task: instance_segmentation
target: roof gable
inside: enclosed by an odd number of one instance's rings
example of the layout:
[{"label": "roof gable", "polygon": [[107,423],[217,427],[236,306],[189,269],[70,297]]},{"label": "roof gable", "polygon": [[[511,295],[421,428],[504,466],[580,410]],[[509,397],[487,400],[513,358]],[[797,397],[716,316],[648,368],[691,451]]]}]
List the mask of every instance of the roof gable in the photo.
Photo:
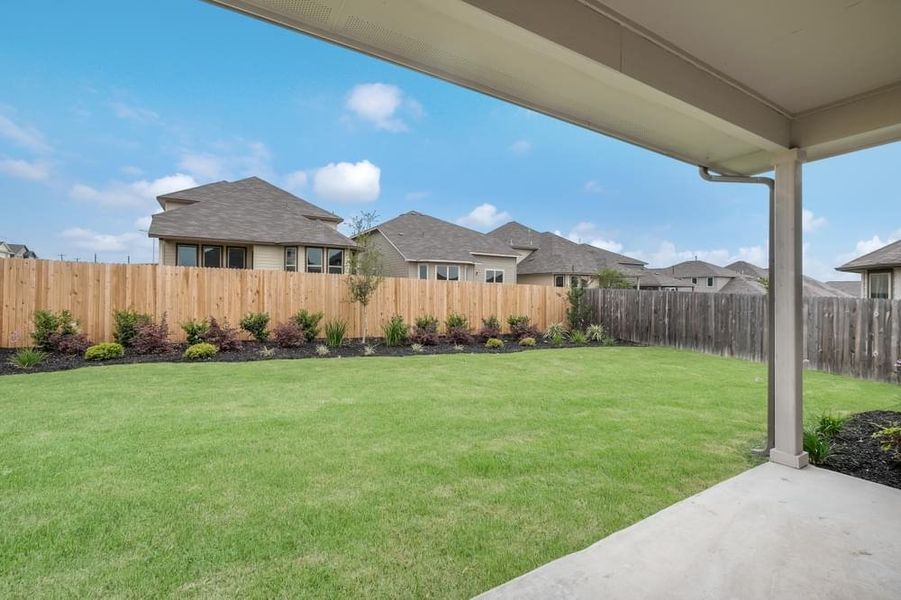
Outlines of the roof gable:
[{"label": "roof gable", "polygon": [[469,263],[476,262],[479,255],[498,256],[516,258],[516,253],[512,248],[496,239],[474,230],[411,210],[372,228],[382,233],[397,249],[406,261],[452,261]]},{"label": "roof gable", "polygon": [[849,272],[861,271],[873,268],[901,266],[901,240],[898,240],[874,251],[854,259],[837,268],[840,271],[851,271]]}]

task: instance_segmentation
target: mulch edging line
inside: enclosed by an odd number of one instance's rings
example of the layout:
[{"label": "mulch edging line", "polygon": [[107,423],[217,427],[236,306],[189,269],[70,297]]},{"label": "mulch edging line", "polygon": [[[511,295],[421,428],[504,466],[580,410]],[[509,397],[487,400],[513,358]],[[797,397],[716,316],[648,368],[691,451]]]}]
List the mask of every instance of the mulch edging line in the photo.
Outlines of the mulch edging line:
[{"label": "mulch edging line", "polygon": [[901,412],[889,411],[869,411],[854,415],[844,424],[832,441],[832,452],[821,467],[877,483],[901,489],[901,462],[893,460],[890,453],[881,449],[879,440],[872,437],[874,433],[885,427],[901,424]]},{"label": "mulch edging line", "polygon": [[[309,343],[299,348],[279,348],[274,345],[244,342],[241,350],[221,352],[209,359],[192,360],[182,357],[186,344],[178,344],[173,351],[164,354],[146,355],[131,354],[127,351],[125,357],[102,361],[86,361],[81,355],[49,354],[41,364],[31,369],[24,370],[16,367],[9,362],[16,349],[0,349],[0,375],[62,371],[86,367],[128,364],[163,363],[242,362],[247,362],[286,359],[322,359],[342,357],[365,357],[362,342],[352,339],[339,348],[331,348],[327,356],[319,356],[315,350],[319,342]],[[454,349],[454,345],[443,341],[434,346],[424,346],[422,352],[414,352],[409,346],[387,347],[380,338],[370,338],[367,343],[375,348],[374,357],[394,357],[451,354],[504,354],[549,349],[588,347],[605,347],[597,343],[576,344],[566,343],[556,346],[540,343],[533,347],[522,347],[512,338],[504,338],[505,346],[501,349],[489,349],[480,343],[464,346],[462,351]],[[264,346],[272,351],[272,356],[264,356],[259,352]],[[617,342],[617,347],[630,344]]]}]

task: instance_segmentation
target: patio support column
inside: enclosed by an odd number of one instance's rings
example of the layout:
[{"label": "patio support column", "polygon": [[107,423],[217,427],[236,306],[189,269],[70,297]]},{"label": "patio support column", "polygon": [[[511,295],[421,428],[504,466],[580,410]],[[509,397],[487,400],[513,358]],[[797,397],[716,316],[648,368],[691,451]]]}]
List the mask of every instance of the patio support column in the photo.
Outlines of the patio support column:
[{"label": "patio support column", "polygon": [[770,452],[770,461],[796,468],[802,468],[808,464],[808,457],[802,445],[802,312],[802,192],[802,164],[804,157],[802,150],[793,149],[777,157],[775,164],[775,182],[772,235],[770,241],[770,251],[773,257],[773,269],[770,274],[769,291],[773,296],[774,318],[770,321],[774,324],[771,362],[773,366],[775,405],[775,446]]}]

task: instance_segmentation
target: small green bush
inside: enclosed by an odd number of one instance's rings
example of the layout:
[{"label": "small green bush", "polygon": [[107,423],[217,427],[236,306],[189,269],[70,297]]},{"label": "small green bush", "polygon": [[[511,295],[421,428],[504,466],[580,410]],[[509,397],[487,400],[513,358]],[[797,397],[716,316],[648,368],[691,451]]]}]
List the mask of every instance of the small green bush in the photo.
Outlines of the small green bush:
[{"label": "small green bush", "polygon": [[269,314],[260,312],[262,313],[249,313],[242,318],[239,324],[241,329],[251,334],[256,341],[262,344],[267,342],[269,337],[268,327],[270,320]]},{"label": "small green bush", "polygon": [[36,346],[40,349],[68,354],[82,354],[90,344],[86,336],[80,332],[77,322],[68,310],[64,310],[57,314],[46,310],[37,310],[33,316],[33,324],[34,328],[31,334]]},{"label": "small green bush", "polygon": [[114,325],[113,336],[115,341],[125,347],[130,347],[140,325],[148,323],[152,321],[150,315],[136,312],[133,308],[113,312]]},{"label": "small green bush", "polygon": [[537,344],[535,338],[531,337],[526,337],[519,340],[519,345],[525,347],[533,347]]},{"label": "small green bush", "polygon": [[37,348],[20,348],[10,357],[9,362],[14,367],[25,370],[33,368],[43,362],[48,357],[46,353]]},{"label": "small green bush", "polygon": [[345,339],[347,328],[347,323],[343,321],[337,320],[335,321],[331,321],[326,323],[324,328],[326,341],[327,346],[334,348],[340,347],[343,343]]},{"label": "small green bush", "polygon": [[580,330],[573,330],[569,335],[570,341],[575,344],[582,345],[587,344],[587,338],[586,333]]},{"label": "small green bush", "polygon": [[181,324],[181,329],[185,332],[187,341],[189,345],[194,345],[202,342],[203,335],[209,330],[209,323],[205,320],[190,320]]},{"label": "small green bush", "polygon": [[394,315],[384,324],[383,329],[385,340],[385,344],[390,347],[401,346],[407,342],[409,335],[409,325],[406,323],[401,315]]},{"label": "small green bush", "polygon": [[295,314],[293,318],[294,322],[302,329],[307,342],[312,342],[318,337],[320,329],[319,324],[324,315],[322,312],[312,313],[303,308]]},{"label": "small green bush", "polygon": [[504,341],[498,338],[490,338],[485,342],[485,347],[491,349],[500,349],[504,347]]},{"label": "small green bush", "polygon": [[531,323],[530,317],[526,315],[510,315],[507,320],[510,330],[511,335],[518,340],[524,337],[539,337],[540,333],[537,327]]},{"label": "small green bush", "polygon": [[120,343],[113,342],[111,343],[100,343],[89,347],[85,352],[84,356],[85,360],[95,360],[97,361],[108,360],[124,356],[125,352],[124,346]]},{"label": "small green bush", "polygon": [[191,360],[206,359],[213,357],[218,353],[218,348],[212,344],[204,342],[201,342],[190,345],[184,352],[184,357]]},{"label": "small green bush", "polygon": [[820,434],[813,428],[805,428],[803,432],[803,445],[804,451],[808,453],[809,460],[812,464],[817,465],[822,464],[828,457],[831,453],[831,442]]},{"label": "small green bush", "polygon": [[880,440],[880,446],[883,451],[891,453],[892,457],[894,461],[901,462],[901,425],[895,425],[883,428],[873,434],[873,438]]},{"label": "small green bush", "polygon": [[501,324],[496,316],[492,315],[487,318],[482,320],[482,326],[478,333],[479,337],[483,342],[491,338],[498,338],[501,333]]},{"label": "small green bush", "polygon": [[560,346],[567,340],[567,333],[563,324],[561,323],[556,323],[551,325],[550,325],[544,334],[543,338],[545,342],[550,344],[553,346]]},{"label": "small green bush", "polygon": [[452,313],[445,319],[445,325],[446,331],[450,331],[454,329],[460,329],[469,330],[469,324],[468,320],[464,315],[456,313]]}]

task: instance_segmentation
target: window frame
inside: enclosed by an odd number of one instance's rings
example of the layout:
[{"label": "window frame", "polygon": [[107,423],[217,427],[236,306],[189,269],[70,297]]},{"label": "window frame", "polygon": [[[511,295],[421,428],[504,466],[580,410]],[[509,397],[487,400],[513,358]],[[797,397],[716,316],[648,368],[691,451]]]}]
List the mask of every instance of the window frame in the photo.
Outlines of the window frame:
[{"label": "window frame", "polygon": [[[323,274],[325,267],[324,260],[325,262],[325,253],[323,247],[317,247],[311,246],[305,248],[304,259],[305,257],[304,266],[304,272],[310,273]],[[309,256],[311,251],[319,251],[319,259],[318,270],[311,270],[310,265]]]},{"label": "window frame", "polygon": [[418,266],[418,280],[429,280],[429,265],[426,263],[420,263]]},{"label": "window frame", "polygon": [[[326,262],[325,267],[327,274],[344,274],[345,258],[345,250],[342,248],[325,248],[324,258]],[[341,257],[341,262],[337,271],[333,271],[333,267],[331,263],[332,252],[339,252]]]},{"label": "window frame", "polygon": [[698,283],[698,279],[697,277],[693,277],[691,278],[691,282],[693,285],[697,285]]},{"label": "window frame", "polygon": [[[504,284],[505,269],[490,268],[485,270],[485,283],[498,284]],[[494,277],[489,282],[488,275],[489,273],[493,273]],[[498,273],[500,276],[500,281],[497,281]]]},{"label": "window frame", "polygon": [[[297,272],[297,265],[299,254],[299,246],[286,246],[284,249],[284,270],[290,272]],[[294,254],[294,258],[293,265],[289,263],[288,258],[288,253],[293,250]]]},{"label": "window frame", "polygon": [[[176,243],[176,266],[194,267],[198,267],[200,265],[199,248],[198,244],[184,244]],[[194,252],[194,264],[190,265],[186,265],[181,263],[181,259],[180,250],[183,248],[193,248]]]},{"label": "window frame", "polygon": [[[877,270],[873,271],[867,271],[867,297],[870,299],[885,299],[887,300],[892,298],[893,280],[893,272],[890,270]],[[885,276],[887,280],[886,285],[886,297],[881,296],[877,297],[873,295],[873,290],[872,281],[874,276]]]},{"label": "window frame", "polygon": [[[459,264],[440,264],[435,267],[436,280],[450,282],[461,281],[462,270]],[[455,279],[450,279],[450,269],[455,268],[457,271],[457,275]],[[439,279],[440,271],[444,267],[447,276],[443,279]]]},{"label": "window frame", "polygon": [[565,288],[565,274],[553,274],[553,281],[554,287]]},{"label": "window frame", "polygon": [[[204,244],[200,246],[200,258],[199,262],[201,267],[208,268],[221,268],[223,263],[224,255],[224,249],[222,245],[212,244]],[[219,258],[218,265],[206,265],[206,250],[216,248],[219,253]]]},{"label": "window frame", "polygon": [[707,277],[707,287],[715,287],[715,278],[713,277]]},{"label": "window frame", "polygon": [[[226,246],[225,259],[225,268],[242,270],[249,268],[247,247],[241,246]],[[242,265],[241,267],[235,267],[231,266],[231,250],[241,250],[243,254]]]}]

